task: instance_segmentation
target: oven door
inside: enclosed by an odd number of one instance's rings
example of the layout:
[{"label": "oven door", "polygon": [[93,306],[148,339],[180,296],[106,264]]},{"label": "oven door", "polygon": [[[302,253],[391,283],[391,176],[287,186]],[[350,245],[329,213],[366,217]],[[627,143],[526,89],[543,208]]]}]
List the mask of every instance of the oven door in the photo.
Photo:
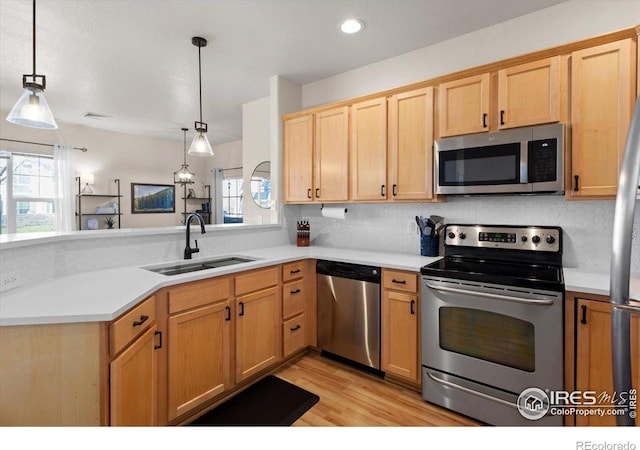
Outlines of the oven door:
[{"label": "oven door", "polygon": [[518,394],[527,387],[538,387],[542,389],[563,389],[563,296],[561,292],[539,291],[425,276],[423,280],[422,325],[424,340],[422,347],[422,361],[423,365]]}]

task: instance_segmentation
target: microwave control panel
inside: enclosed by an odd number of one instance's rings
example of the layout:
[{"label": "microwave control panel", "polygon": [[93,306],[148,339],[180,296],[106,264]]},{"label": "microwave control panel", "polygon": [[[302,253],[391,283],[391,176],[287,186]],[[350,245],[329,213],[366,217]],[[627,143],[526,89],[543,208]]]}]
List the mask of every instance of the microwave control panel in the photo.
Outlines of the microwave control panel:
[{"label": "microwave control panel", "polygon": [[528,166],[528,183],[534,183],[556,181],[558,176],[557,171],[558,166],[557,161],[558,158],[557,153],[557,139],[551,139],[537,140],[528,142],[528,156],[527,160]]}]

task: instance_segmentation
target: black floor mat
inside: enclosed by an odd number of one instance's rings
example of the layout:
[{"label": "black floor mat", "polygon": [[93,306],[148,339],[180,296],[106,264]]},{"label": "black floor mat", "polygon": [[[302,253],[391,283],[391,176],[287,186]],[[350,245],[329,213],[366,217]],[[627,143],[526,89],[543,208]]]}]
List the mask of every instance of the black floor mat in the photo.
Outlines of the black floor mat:
[{"label": "black floor mat", "polygon": [[188,426],[288,426],[292,424],[317,402],[319,401],[319,396],[305,390],[287,382],[275,376],[270,375],[206,414],[191,422]]}]

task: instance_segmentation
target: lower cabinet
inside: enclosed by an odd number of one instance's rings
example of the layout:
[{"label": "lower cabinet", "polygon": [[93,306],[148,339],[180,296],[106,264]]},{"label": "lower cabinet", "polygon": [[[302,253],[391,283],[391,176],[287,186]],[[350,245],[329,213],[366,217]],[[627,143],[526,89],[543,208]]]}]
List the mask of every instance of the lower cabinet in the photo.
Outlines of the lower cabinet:
[{"label": "lower cabinet", "polygon": [[416,273],[383,269],[383,281],[381,327],[382,334],[381,357],[381,368],[385,373],[400,377],[415,383],[420,383],[419,332],[418,289]]},{"label": "lower cabinet", "polygon": [[[598,396],[602,393],[614,394],[612,367],[611,338],[611,305],[606,302],[577,298],[576,337],[576,391],[595,391]],[[632,314],[631,327],[631,343],[632,384],[637,392],[640,388],[640,314]],[[583,426],[616,426],[615,416],[583,415],[576,415],[576,425]],[[637,418],[636,425],[640,425]]]}]

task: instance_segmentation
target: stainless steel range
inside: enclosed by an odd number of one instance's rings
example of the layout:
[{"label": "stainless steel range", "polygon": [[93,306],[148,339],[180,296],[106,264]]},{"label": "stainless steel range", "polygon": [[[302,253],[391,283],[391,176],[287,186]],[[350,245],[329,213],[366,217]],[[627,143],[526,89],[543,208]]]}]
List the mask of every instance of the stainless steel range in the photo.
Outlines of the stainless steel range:
[{"label": "stainless steel range", "polygon": [[529,420],[518,412],[517,397],[527,388],[563,390],[563,305],[564,285],[562,273],[562,230],[558,227],[464,225],[447,225],[445,232],[445,257],[422,268],[422,375],[423,399],[493,425],[562,425],[562,417],[548,415],[536,420]]}]

